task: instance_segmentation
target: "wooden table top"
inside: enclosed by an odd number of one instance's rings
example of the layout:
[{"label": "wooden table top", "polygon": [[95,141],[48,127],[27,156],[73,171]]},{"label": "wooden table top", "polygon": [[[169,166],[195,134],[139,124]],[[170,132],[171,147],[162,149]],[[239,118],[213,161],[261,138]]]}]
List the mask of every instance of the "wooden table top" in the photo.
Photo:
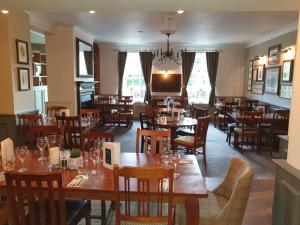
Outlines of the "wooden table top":
[{"label": "wooden table top", "polygon": [[[176,116],[167,116],[165,117],[161,117],[156,123],[157,126],[165,128],[176,128],[181,127],[196,126],[197,124],[197,119],[189,117],[185,117],[182,119],[181,119]],[[164,119],[165,118],[167,119]]]},{"label": "wooden table top", "polygon": [[[66,197],[74,198],[93,199],[98,199],[113,200],[114,196],[113,172],[110,169],[104,168],[102,163],[97,164],[97,175],[90,175],[86,183],[81,187],[67,187],[67,185],[77,174],[78,176],[77,170],[64,169],[52,169],[52,171],[62,171],[63,183]],[[207,197],[207,190],[197,161],[195,155],[186,155],[181,158],[184,160],[190,160],[190,163],[182,163],[178,164],[176,171],[180,173],[180,176],[174,180],[174,197],[183,198],[183,199],[191,197],[196,198],[203,198]],[[161,156],[158,154],[138,153],[121,153],[121,166],[137,166],[154,167],[161,166]],[[39,151],[30,151],[23,166],[29,170],[24,173],[41,172],[49,172],[47,160],[41,162],[37,160],[40,155]],[[5,180],[0,183],[0,191],[5,192]],[[20,160],[16,159],[15,171],[20,168]],[[93,167],[93,163],[89,159],[88,166],[90,171]]]}]

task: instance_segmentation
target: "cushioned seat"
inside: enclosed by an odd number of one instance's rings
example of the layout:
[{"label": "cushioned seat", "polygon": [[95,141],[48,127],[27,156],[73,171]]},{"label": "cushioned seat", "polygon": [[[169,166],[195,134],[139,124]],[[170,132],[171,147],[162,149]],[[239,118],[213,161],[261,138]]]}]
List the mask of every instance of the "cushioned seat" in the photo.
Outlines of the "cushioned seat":
[{"label": "cushioned seat", "polygon": [[257,135],[257,131],[253,130],[244,130],[241,128],[234,128],[234,132],[238,134],[242,134],[243,131],[243,134],[249,136],[249,135],[253,135],[253,136]]},{"label": "cushioned seat", "polygon": [[179,137],[174,139],[178,145],[184,144],[185,145],[191,145],[191,147],[194,143],[194,136],[179,136]]}]

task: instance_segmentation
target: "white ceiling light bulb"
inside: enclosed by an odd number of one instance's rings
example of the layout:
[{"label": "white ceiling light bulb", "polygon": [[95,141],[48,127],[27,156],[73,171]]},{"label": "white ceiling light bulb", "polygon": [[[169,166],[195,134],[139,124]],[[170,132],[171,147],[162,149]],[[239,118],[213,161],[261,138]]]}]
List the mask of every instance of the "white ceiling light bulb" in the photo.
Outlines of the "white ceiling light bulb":
[{"label": "white ceiling light bulb", "polygon": [[0,11],[2,12],[0,13],[7,14],[9,13],[9,11],[4,9]]},{"label": "white ceiling light bulb", "polygon": [[95,14],[96,11],[92,10],[90,10],[89,13],[91,14]]},{"label": "white ceiling light bulb", "polygon": [[180,9],[178,10],[177,11],[178,14],[183,14],[184,12],[184,10]]}]

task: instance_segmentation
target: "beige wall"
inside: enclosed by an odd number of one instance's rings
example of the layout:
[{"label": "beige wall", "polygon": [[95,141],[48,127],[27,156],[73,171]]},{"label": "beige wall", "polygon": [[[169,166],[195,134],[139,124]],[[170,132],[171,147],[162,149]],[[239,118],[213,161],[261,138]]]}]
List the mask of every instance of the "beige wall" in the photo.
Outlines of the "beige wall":
[{"label": "beige wall", "polygon": [[[1,63],[4,64],[0,67],[1,75],[1,96],[0,94],[1,106],[3,101],[4,102],[0,109],[0,113],[7,114],[15,114],[35,109],[33,89],[32,86],[31,56],[29,15],[27,13],[19,12],[11,12],[6,15],[1,14],[1,54]],[[16,38],[28,42],[29,65],[17,65],[16,44]],[[30,91],[19,91],[18,67],[29,68],[30,74]]]},{"label": "beige wall", "polygon": [[296,52],[297,53],[295,61],[295,66],[293,84],[293,93],[291,103],[291,109],[289,127],[289,136],[288,153],[287,162],[299,170],[300,170],[300,147],[299,149],[300,143],[299,133],[300,121],[300,82],[300,47],[300,15],[299,17],[298,30],[298,34]]},{"label": "beige wall", "polygon": [[[231,46],[226,46],[222,47],[222,51],[220,54],[220,56],[217,79],[217,95],[231,95],[235,96],[243,94],[243,90],[244,58],[245,54],[244,47],[239,45],[233,45]],[[111,44],[99,44],[100,52],[100,76],[101,94],[117,94],[118,86],[118,75],[117,62],[118,52],[113,50],[118,48],[118,46]],[[158,66],[153,66],[153,73],[162,73],[166,68],[171,73],[181,73],[181,65],[174,65],[168,66],[164,65]]]},{"label": "beige wall", "polygon": [[[289,107],[290,105],[290,100],[282,98],[278,96],[266,94],[262,95],[253,94],[252,92],[248,91],[247,90],[248,74],[248,70],[249,60],[254,58],[256,56],[261,56],[263,55],[267,57],[268,53],[268,48],[271,46],[278,45],[276,44],[281,44],[283,49],[290,46],[295,46],[297,37],[297,31],[294,31],[289,33],[273,39],[254,46],[247,49],[246,52],[246,60],[245,62],[246,66],[244,77],[245,75],[244,90],[245,96],[272,104],[284,107]],[[281,57],[281,62],[283,59],[283,57]],[[279,64],[282,65],[282,62]],[[266,67],[268,66],[267,64]]]}]

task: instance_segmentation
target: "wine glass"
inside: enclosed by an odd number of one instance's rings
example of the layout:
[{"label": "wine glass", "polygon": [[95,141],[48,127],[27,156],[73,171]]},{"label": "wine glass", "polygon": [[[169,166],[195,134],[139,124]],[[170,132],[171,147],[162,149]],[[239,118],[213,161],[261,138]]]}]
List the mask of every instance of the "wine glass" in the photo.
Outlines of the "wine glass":
[{"label": "wine glass", "polygon": [[162,138],[159,140],[162,151],[161,150],[162,154],[161,156],[162,162],[162,163],[164,166],[168,166],[169,162],[170,146],[170,138]]},{"label": "wine glass", "polygon": [[47,145],[47,142],[45,137],[39,137],[38,139],[37,137],[37,142],[36,144],[38,148],[40,151],[41,156],[37,159],[40,161],[46,160],[48,158],[44,156],[44,151]]},{"label": "wine glass", "polygon": [[99,149],[94,147],[94,148],[91,149],[90,154],[90,159],[92,160],[93,164],[93,171],[92,169],[91,174],[95,175],[96,173],[96,162],[100,161],[99,160],[99,156],[100,154]]},{"label": "wine glass", "polygon": [[180,153],[176,152],[173,154],[172,163],[174,167],[174,177],[175,179],[179,177],[180,175],[180,173],[176,172],[177,165],[179,164],[181,156]]},{"label": "wine glass", "polygon": [[189,117],[190,115],[190,109],[186,109],[185,113],[186,117]]},{"label": "wine glass", "polygon": [[103,146],[103,140],[101,138],[97,138],[94,142],[94,147],[97,148],[98,152],[99,150],[99,157],[98,162],[101,162],[102,160],[100,158],[102,152]]},{"label": "wine glass", "polygon": [[23,167],[25,166],[23,165],[26,157],[27,157],[28,151],[27,146],[18,146],[16,150],[16,156],[20,159],[21,163],[21,168],[17,171],[19,172],[23,172],[27,171],[27,169]]}]

